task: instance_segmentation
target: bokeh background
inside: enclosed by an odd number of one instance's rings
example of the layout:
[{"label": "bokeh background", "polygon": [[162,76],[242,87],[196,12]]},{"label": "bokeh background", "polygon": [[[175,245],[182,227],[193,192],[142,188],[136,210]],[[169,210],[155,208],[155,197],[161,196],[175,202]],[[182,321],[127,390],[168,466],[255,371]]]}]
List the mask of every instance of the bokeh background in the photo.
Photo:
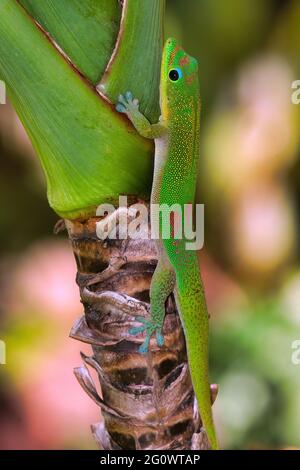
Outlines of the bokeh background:
[{"label": "bokeh background", "polygon": [[[169,0],[167,5],[166,34],[178,37],[188,52],[199,59],[202,99],[201,166],[199,176],[199,199],[206,204],[205,249],[201,252],[203,275],[212,319],[211,348],[212,379],[220,384],[220,393],[214,409],[222,445],[227,448],[244,449],[268,448],[281,449],[300,447],[300,366],[292,363],[293,342],[300,339],[300,255],[299,251],[300,153],[300,106],[291,104],[292,82],[300,78],[300,0]],[[78,385],[71,370],[80,363],[79,351],[89,349],[68,338],[70,328],[82,311],[75,282],[75,263],[66,236],[53,236],[53,228],[58,218],[48,207],[43,175],[28,139],[9,103],[0,107],[0,252],[0,338],[7,343],[7,365],[0,365],[0,449],[96,448],[89,431],[89,424],[99,421],[99,411]]]}]

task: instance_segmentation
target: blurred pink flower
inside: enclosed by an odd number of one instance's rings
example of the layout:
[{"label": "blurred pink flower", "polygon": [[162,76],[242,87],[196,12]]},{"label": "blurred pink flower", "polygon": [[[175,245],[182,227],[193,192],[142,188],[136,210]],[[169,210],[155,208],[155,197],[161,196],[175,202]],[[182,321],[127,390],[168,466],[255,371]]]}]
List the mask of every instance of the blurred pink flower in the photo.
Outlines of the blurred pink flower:
[{"label": "blurred pink flower", "polygon": [[234,91],[236,99],[224,107],[217,107],[205,137],[204,147],[208,181],[212,181],[217,191],[220,187],[227,194],[236,197],[236,193],[254,181],[272,179],[280,172],[287,171],[296,159],[299,142],[299,122],[294,108],[291,104],[291,86],[293,75],[290,66],[281,58],[277,56],[264,56],[248,63],[242,69]]},{"label": "blurred pink flower", "polygon": [[28,433],[32,441],[41,448],[47,449],[60,448],[76,445],[80,448],[84,446],[96,448],[90,430],[90,425],[100,421],[100,411],[96,404],[86,395],[77,381],[73,373],[73,368],[81,365],[79,351],[83,350],[86,354],[91,354],[90,347],[67,338],[59,345],[53,344],[52,353],[48,350],[43,352],[39,351],[30,367],[30,373],[22,384],[19,392],[21,404],[23,408]]},{"label": "blurred pink flower", "polygon": [[237,283],[224,271],[214,261],[205,250],[200,250],[199,255],[201,266],[201,272],[204,285],[208,309],[212,315],[232,310],[239,306],[244,305],[247,301],[247,297],[241,286]]},{"label": "blurred pink flower", "polygon": [[12,304],[12,309],[20,311],[26,311],[30,309],[42,314],[61,317],[61,320],[68,322],[82,311],[82,307],[80,300],[79,291],[75,282],[76,274],[76,267],[75,262],[69,242],[66,240],[46,240],[33,245],[17,262],[17,266],[13,282],[15,286],[11,291],[13,295]]},{"label": "blurred pink flower", "polygon": [[[78,289],[75,281],[76,273],[76,265],[68,240],[54,239],[40,242],[33,245],[17,260],[9,283],[7,308],[21,319],[21,324],[25,323],[28,315],[35,313],[35,319],[44,314],[45,324],[51,327],[41,327],[41,337],[37,329],[36,336],[31,337],[21,348],[22,352],[11,351],[11,361],[8,365],[6,371],[12,371],[23,417],[23,426],[26,439],[22,439],[16,434],[14,442],[10,442],[10,448],[62,448],[70,446],[96,448],[90,432],[90,424],[100,421],[100,410],[81,388],[73,373],[73,368],[81,365],[80,351],[83,350],[87,355],[91,355],[91,348],[87,345],[72,340],[68,336],[73,323],[83,311]],[[6,443],[11,440],[10,426],[6,435],[6,427],[2,435]],[[13,331],[13,319],[8,315]]]},{"label": "blurred pink flower", "polygon": [[272,272],[277,269],[289,259],[294,252],[296,240],[295,227],[295,217],[293,205],[284,191],[273,186],[261,185],[254,186],[240,194],[239,199],[236,203],[232,216],[231,237],[232,244],[230,250],[235,263],[242,270],[252,270],[263,273]]}]

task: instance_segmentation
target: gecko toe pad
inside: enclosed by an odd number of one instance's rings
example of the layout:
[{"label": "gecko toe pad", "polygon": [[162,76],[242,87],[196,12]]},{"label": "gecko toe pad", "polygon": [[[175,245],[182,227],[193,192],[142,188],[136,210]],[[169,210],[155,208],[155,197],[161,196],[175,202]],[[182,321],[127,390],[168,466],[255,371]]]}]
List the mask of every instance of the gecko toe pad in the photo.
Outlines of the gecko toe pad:
[{"label": "gecko toe pad", "polygon": [[120,94],[118,98],[118,102],[116,106],[117,111],[123,113],[133,113],[137,111],[139,107],[139,100],[133,97],[132,91],[128,91],[124,94],[126,95]]},{"label": "gecko toe pad", "polygon": [[141,333],[146,332],[147,334],[146,338],[143,344],[139,347],[139,352],[143,354],[147,353],[150,343],[151,336],[155,333],[156,337],[157,345],[161,348],[164,344],[164,338],[162,334],[161,329],[157,324],[147,320],[143,317],[137,317],[136,320],[142,323],[142,326],[136,327],[129,330],[129,335],[137,335]]}]

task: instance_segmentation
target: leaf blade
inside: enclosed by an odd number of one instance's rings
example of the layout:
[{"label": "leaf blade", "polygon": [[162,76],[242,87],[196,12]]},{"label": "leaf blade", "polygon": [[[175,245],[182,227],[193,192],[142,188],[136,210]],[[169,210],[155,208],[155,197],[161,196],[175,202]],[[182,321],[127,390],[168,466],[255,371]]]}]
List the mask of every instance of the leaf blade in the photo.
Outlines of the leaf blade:
[{"label": "leaf blade", "polygon": [[126,119],[116,113],[110,105],[98,96],[95,92],[74,70],[63,58],[17,3],[11,0],[3,0],[0,7],[0,75],[6,81],[11,99],[31,139],[43,166],[48,184],[48,199],[51,206],[62,217],[73,218],[85,215],[94,207],[110,198],[116,198],[120,193],[143,195],[150,192],[152,168],[152,145],[137,135]]},{"label": "leaf blade", "polygon": [[118,0],[67,0],[17,0],[28,12],[50,35],[70,58],[72,62],[81,72],[85,76],[94,84],[102,75],[113,51],[118,32],[121,15],[121,9]]},{"label": "leaf blade", "polygon": [[139,101],[141,110],[152,122],[157,122],[160,114],[159,101],[159,89],[161,60],[164,36],[163,32],[165,5],[165,0],[154,0],[150,2],[143,0],[125,0],[124,4],[120,30],[115,51],[107,68],[97,88],[108,97],[112,102],[116,103],[119,94],[130,90]]}]

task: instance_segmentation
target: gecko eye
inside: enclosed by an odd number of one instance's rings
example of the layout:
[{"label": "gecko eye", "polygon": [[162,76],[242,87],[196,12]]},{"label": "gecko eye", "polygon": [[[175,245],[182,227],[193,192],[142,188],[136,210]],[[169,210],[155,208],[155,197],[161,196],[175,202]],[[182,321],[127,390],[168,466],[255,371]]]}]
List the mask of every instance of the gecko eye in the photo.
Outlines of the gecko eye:
[{"label": "gecko eye", "polygon": [[170,80],[174,82],[178,81],[181,77],[182,79],[182,73],[181,69],[178,68],[170,70],[169,75]]}]

